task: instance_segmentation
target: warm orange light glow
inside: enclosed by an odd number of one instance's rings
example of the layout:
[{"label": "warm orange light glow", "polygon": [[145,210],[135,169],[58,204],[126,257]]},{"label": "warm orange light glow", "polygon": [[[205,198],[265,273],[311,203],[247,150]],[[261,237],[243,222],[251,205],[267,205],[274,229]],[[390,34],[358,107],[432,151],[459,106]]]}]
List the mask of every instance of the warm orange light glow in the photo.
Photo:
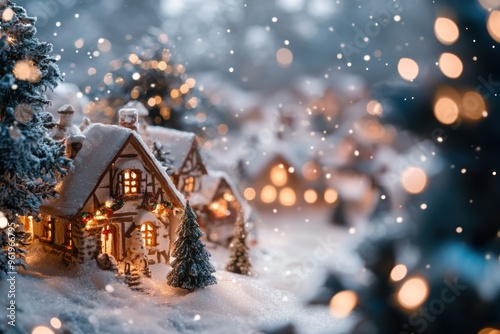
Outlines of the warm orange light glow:
[{"label": "warm orange light glow", "polygon": [[58,318],[54,317],[52,319],[51,317],[50,323],[53,328],[57,329],[61,328],[62,324],[60,320]]},{"label": "warm orange light glow", "polygon": [[288,178],[286,170],[282,164],[275,166],[271,169],[270,176],[271,182],[275,185],[279,187],[280,186],[284,186],[287,182]]},{"label": "warm orange light glow", "polygon": [[443,124],[448,125],[453,123],[457,121],[459,114],[459,107],[455,101],[452,98],[443,96],[438,99],[435,103],[434,108],[434,114],[437,120]]},{"label": "warm orange light glow", "polygon": [[357,294],[353,291],[349,290],[345,290],[335,294],[331,300],[329,305],[331,314],[336,318],[344,318],[348,316],[352,312],[356,306],[358,299]]},{"label": "warm orange light glow", "polygon": [[312,204],[316,202],[318,197],[317,193],[316,191],[312,189],[309,189],[305,191],[304,195],[304,199],[306,203]]},{"label": "warm orange light glow", "polygon": [[366,110],[370,115],[379,116],[381,116],[383,112],[383,108],[381,104],[376,100],[372,100],[367,103]]},{"label": "warm orange light glow", "polygon": [[296,200],[296,195],[294,190],[290,188],[286,187],[288,188],[283,188],[280,192],[279,197],[280,203],[285,206],[291,206],[295,204]]},{"label": "warm orange light glow", "polygon": [[395,282],[399,281],[405,278],[407,274],[407,269],[405,265],[401,264],[399,264],[394,267],[391,272],[390,275],[391,280]]},{"label": "warm orange light glow", "polygon": [[489,15],[487,23],[487,28],[490,35],[495,41],[500,43],[500,11],[496,10],[493,10]]},{"label": "warm orange light glow", "polygon": [[319,168],[318,164],[313,161],[309,161],[304,164],[302,168],[302,174],[305,179],[309,181],[314,181],[318,179],[319,175]]},{"label": "warm orange light glow", "polygon": [[485,328],[481,330],[477,333],[480,334],[500,334],[500,330],[492,328]]},{"label": "warm orange light glow", "polygon": [[289,49],[285,48],[281,48],[277,51],[276,55],[276,59],[278,63],[279,66],[285,68],[290,66],[293,60],[293,54]]},{"label": "warm orange light glow", "polygon": [[49,328],[45,326],[38,326],[34,328],[31,333],[34,334],[54,334],[54,332]]},{"label": "warm orange light glow", "polygon": [[427,298],[429,291],[427,283],[423,278],[418,277],[414,277],[406,281],[402,286],[398,292],[397,299],[400,305],[408,309],[413,309],[419,307]]},{"label": "warm orange light glow", "polygon": [[38,68],[38,67],[33,64],[33,62],[25,60],[21,60],[16,62],[13,69],[13,73],[16,79],[23,81],[28,81],[34,83],[36,83],[40,81],[42,74]]},{"label": "warm orange light glow", "polygon": [[407,192],[411,194],[417,194],[422,192],[425,188],[427,184],[427,176],[424,170],[420,168],[416,167],[409,167],[404,171],[402,175],[401,182],[403,189]]},{"label": "warm orange light glow", "polygon": [[474,91],[469,91],[464,94],[462,98],[462,109],[460,115],[464,118],[472,121],[476,121],[483,117],[483,114],[486,110],[486,105],[484,100],[481,95]]},{"label": "warm orange light glow", "polygon": [[329,188],[325,191],[324,198],[325,202],[329,204],[332,204],[336,202],[338,198],[338,194],[336,190],[331,188]]},{"label": "warm orange light glow", "polygon": [[398,71],[401,77],[405,80],[409,81],[413,81],[418,75],[419,71],[419,67],[417,63],[413,60],[409,58],[402,58],[399,60],[398,67]]},{"label": "warm orange light glow", "polygon": [[448,18],[440,17],[435,20],[434,30],[436,37],[442,44],[446,45],[450,45],[454,43],[459,37],[459,31],[458,27],[455,22]]},{"label": "warm orange light glow", "polygon": [[479,0],[479,2],[483,8],[487,10],[494,9],[498,7],[500,7],[500,0]]},{"label": "warm orange light glow", "polygon": [[243,194],[244,194],[245,199],[249,200],[250,201],[256,198],[256,192],[254,188],[249,187],[245,189]]},{"label": "warm orange light glow", "polygon": [[271,185],[267,185],[262,189],[261,194],[261,198],[262,202],[267,203],[272,203],[276,200],[277,196],[277,192],[275,188]]},{"label": "warm orange light glow", "polygon": [[228,201],[226,202],[231,202],[235,200],[235,199],[234,195],[229,192],[225,192],[223,196],[224,200]]},{"label": "warm orange light glow", "polygon": [[438,64],[441,71],[446,77],[453,79],[458,78],[462,73],[463,69],[463,65],[460,59],[454,54],[445,52],[439,57]]},{"label": "warm orange light glow", "polygon": [[4,22],[8,22],[9,21],[13,18],[15,13],[14,13],[13,9],[8,7],[7,9],[6,7],[2,14],[2,19]]}]

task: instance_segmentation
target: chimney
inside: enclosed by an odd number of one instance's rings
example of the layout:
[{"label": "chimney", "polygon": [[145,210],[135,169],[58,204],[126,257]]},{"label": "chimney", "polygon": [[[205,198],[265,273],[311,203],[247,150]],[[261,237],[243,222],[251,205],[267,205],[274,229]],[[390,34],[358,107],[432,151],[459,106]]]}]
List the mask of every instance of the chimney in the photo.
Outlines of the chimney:
[{"label": "chimney", "polygon": [[53,134],[53,139],[57,140],[61,140],[65,138],[67,134],[69,128],[73,125],[72,121],[75,110],[71,105],[67,104],[60,107],[57,111],[60,117]]},{"label": "chimney", "polygon": [[75,133],[75,134],[68,136],[66,140],[66,156],[72,159],[74,159],[83,146],[83,143],[86,137],[81,133]]},{"label": "chimney", "polygon": [[128,128],[134,131],[137,131],[138,119],[138,110],[133,108],[123,108],[118,111],[119,117],[119,125],[123,127]]}]

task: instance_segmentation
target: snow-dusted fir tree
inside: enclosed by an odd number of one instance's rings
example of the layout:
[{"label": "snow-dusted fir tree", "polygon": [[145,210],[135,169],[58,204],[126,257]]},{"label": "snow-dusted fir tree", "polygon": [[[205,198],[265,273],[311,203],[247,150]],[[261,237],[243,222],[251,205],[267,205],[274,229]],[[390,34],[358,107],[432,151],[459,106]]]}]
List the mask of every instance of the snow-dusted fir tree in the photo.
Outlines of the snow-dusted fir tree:
[{"label": "snow-dusted fir tree", "polygon": [[216,278],[211,274],[216,271],[210,262],[210,253],[206,250],[205,246],[200,239],[203,235],[196,220],[196,216],[191,207],[188,200],[182,220],[176,231],[178,238],[174,244],[174,250],[172,254],[175,259],[172,264],[172,269],[167,276],[167,282],[170,286],[183,288],[192,291],[198,288],[203,288],[209,285],[216,284]]},{"label": "snow-dusted fir tree", "polygon": [[147,252],[141,230],[136,229],[132,232],[131,239],[131,243],[129,249],[130,255],[130,259],[136,267],[144,265],[144,260],[148,261],[147,260]]},{"label": "snow-dusted fir tree", "polygon": [[39,206],[43,200],[56,195],[55,187],[57,174],[65,175],[72,162],[64,157],[64,145],[51,139],[48,135],[48,130],[53,124],[51,115],[43,110],[49,102],[43,93],[48,89],[53,89],[62,77],[53,57],[49,56],[52,46],[35,38],[35,19],[27,16],[24,8],[14,5],[10,0],[0,1],[0,159],[0,208],[12,226],[13,230],[0,229],[0,272],[10,270],[6,261],[7,237],[14,237],[15,265],[23,265],[23,250],[18,247],[23,245],[26,236],[22,231],[22,226],[16,215],[36,215]]},{"label": "snow-dusted fir tree", "polygon": [[250,259],[249,261],[248,247],[246,243],[247,233],[245,225],[244,213],[240,211],[240,214],[236,224],[232,240],[229,246],[230,252],[230,260],[226,267],[227,270],[234,273],[245,275],[249,275],[251,274],[250,270],[251,266]]}]

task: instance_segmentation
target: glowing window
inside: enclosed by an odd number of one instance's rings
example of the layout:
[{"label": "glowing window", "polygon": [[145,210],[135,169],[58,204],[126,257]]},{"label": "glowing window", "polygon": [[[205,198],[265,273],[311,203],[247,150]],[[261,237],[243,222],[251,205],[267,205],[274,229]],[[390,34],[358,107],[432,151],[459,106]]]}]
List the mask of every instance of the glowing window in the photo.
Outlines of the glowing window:
[{"label": "glowing window", "polygon": [[53,242],[54,230],[55,226],[54,221],[55,220],[51,218],[47,220],[45,220],[43,221],[42,230],[42,238],[47,240],[48,241]]},{"label": "glowing window", "polygon": [[126,195],[137,195],[140,191],[140,183],[141,175],[140,171],[136,170],[125,170],[123,173],[123,193]]},{"label": "glowing window", "polygon": [[71,224],[70,222],[66,222],[64,238],[64,245],[68,247],[72,247],[72,235]]},{"label": "glowing window", "polygon": [[191,192],[193,192],[195,187],[195,178],[194,176],[190,176],[186,178],[184,182],[184,191],[188,193]]},{"label": "glowing window", "polygon": [[146,222],[141,225],[141,230],[145,244],[146,247],[152,247],[156,246],[156,230],[154,226],[151,222]]},{"label": "glowing window", "polygon": [[270,177],[273,184],[278,187],[283,186],[287,183],[287,172],[283,165],[284,164],[281,164],[276,166],[271,169]]},{"label": "glowing window", "polygon": [[261,193],[261,198],[262,202],[267,203],[272,203],[276,200],[277,194],[277,192],[275,188],[271,185],[267,185],[263,187]]},{"label": "glowing window", "polygon": [[291,188],[286,187],[288,188],[284,188],[280,191],[279,198],[280,203],[285,206],[291,206],[295,204],[296,200],[296,196],[295,191]]}]

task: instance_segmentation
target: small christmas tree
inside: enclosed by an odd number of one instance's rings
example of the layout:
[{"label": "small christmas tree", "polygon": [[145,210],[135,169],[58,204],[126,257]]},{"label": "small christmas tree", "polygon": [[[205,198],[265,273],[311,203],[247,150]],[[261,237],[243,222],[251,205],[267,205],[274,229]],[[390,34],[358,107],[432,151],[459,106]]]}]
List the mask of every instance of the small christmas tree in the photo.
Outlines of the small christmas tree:
[{"label": "small christmas tree", "polygon": [[132,232],[131,238],[131,244],[129,248],[130,255],[129,258],[133,262],[134,266],[141,266],[147,259],[147,250],[145,246],[144,240],[142,236],[142,232],[137,229]]},{"label": "small christmas tree", "polygon": [[230,260],[226,268],[228,271],[239,274],[245,275],[249,275],[252,273],[250,271],[251,265],[249,260],[248,247],[246,244],[247,232],[245,226],[245,221],[243,212],[240,213],[238,220],[237,220],[232,240],[229,247],[231,256],[230,255]]},{"label": "small christmas tree", "polygon": [[65,149],[61,142],[54,141],[48,135],[48,128],[54,125],[51,115],[43,110],[49,102],[44,94],[46,89],[53,89],[61,77],[54,58],[49,56],[52,46],[35,38],[35,19],[27,16],[24,8],[15,5],[10,1],[0,1],[0,174],[0,209],[5,215],[10,224],[10,231],[4,228],[0,228],[0,271],[8,272],[14,270],[7,261],[6,250],[15,255],[14,265],[24,265],[23,258],[24,251],[20,248],[24,245],[27,236],[18,217],[30,215],[35,216],[42,201],[56,195],[55,187],[58,175],[65,175],[72,162],[65,157]]},{"label": "small christmas tree", "polygon": [[209,261],[211,255],[205,248],[205,246],[200,239],[203,235],[196,220],[196,216],[191,207],[188,200],[181,223],[176,231],[179,237],[174,244],[174,250],[172,254],[175,258],[172,264],[173,269],[167,276],[167,282],[170,286],[183,288],[192,291],[198,288],[203,288],[209,285],[217,284],[216,279],[212,274],[216,271]]}]

